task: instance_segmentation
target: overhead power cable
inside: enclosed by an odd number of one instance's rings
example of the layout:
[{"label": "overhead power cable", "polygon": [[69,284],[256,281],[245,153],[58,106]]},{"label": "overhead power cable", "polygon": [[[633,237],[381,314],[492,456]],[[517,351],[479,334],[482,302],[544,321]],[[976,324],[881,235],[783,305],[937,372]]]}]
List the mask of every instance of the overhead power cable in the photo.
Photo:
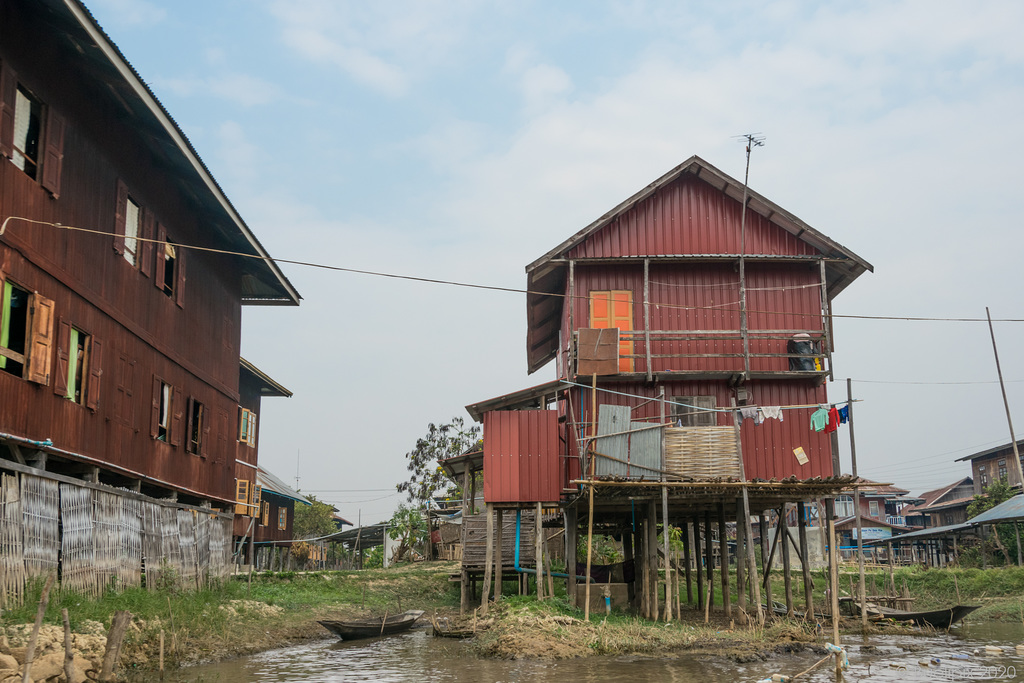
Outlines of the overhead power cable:
[{"label": "overhead power cable", "polygon": [[[275,263],[285,263],[298,266],[379,277],[475,289],[569,299],[589,300],[590,296],[584,296],[464,282],[353,268],[300,260],[277,258],[257,254],[193,245],[174,243],[175,248],[233,256]],[[923,322],[989,322],[986,318],[905,316],[866,315],[813,313],[793,311],[771,311],[748,309],[747,313],[788,316],[821,319],[883,320],[890,321]],[[100,235],[112,238],[123,236],[112,232],[8,215],[0,226],[0,235],[4,234],[9,222],[13,220],[89,234]],[[722,306],[734,305],[738,307],[739,302],[706,306],[689,306],[647,301],[649,305],[686,310],[721,310]],[[136,236],[132,238],[139,242],[146,242],[166,246],[166,241]],[[992,322],[1021,323],[1024,319],[993,319]],[[739,315],[739,308],[734,312]]]}]

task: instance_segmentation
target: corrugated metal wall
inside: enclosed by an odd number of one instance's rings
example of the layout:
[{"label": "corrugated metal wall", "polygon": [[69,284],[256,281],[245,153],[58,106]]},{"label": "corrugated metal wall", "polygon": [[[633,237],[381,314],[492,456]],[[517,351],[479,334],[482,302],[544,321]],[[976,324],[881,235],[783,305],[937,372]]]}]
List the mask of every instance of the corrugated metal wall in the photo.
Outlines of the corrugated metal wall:
[{"label": "corrugated metal wall", "polygon": [[[745,420],[740,427],[745,474],[748,479],[781,479],[792,475],[801,479],[832,476],[832,457],[830,436],[812,430],[809,417],[816,407],[809,407],[784,411],[785,421],[769,420],[758,426],[751,420]],[[643,383],[619,382],[599,385],[598,404],[633,406],[632,417],[634,421],[647,420],[655,423],[660,417],[660,406],[657,400],[659,387],[664,386],[667,401],[677,396],[714,396],[717,407],[729,407],[733,394],[726,381],[681,381],[647,385]],[[752,405],[780,406],[815,405],[827,401],[825,386],[812,384],[806,380],[776,381],[749,381],[750,401]],[[577,386],[569,390],[575,414],[571,421],[583,425],[583,436],[589,436],[591,389]],[[576,438],[580,433],[567,425],[567,449],[571,461],[578,461]],[[716,425],[731,426],[734,420],[728,411],[716,414]],[[798,447],[803,448],[810,461],[805,465],[800,465],[792,451]],[[645,397],[640,399],[600,391],[603,386],[620,393]],[[671,417],[672,405],[666,405],[666,414]]]},{"label": "corrugated metal wall", "polygon": [[563,470],[558,429],[558,412],[554,410],[526,410],[522,411],[492,411],[484,414],[484,496],[487,503],[528,502],[557,502],[561,496]]}]

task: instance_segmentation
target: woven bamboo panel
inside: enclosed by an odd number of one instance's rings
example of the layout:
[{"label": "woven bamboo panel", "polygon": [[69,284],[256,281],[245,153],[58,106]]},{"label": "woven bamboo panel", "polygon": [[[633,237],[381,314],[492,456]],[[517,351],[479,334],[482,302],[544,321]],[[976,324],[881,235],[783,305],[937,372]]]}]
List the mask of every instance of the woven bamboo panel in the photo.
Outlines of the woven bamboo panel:
[{"label": "woven bamboo panel", "polygon": [[[486,563],[486,514],[482,513],[463,518],[466,536],[462,557],[463,567],[483,567]],[[535,514],[534,510],[523,510],[521,514],[520,562],[521,566],[533,566],[534,562]],[[503,514],[502,527],[502,558],[504,566],[510,566],[514,564],[516,514],[514,510],[505,510]],[[495,538],[498,531],[495,527]],[[495,514],[495,526],[497,521]]]},{"label": "woven bamboo panel", "polygon": [[150,502],[141,502],[142,526],[142,557],[145,580],[145,585],[148,590],[154,590],[161,584],[163,576],[164,558],[162,546],[162,525],[161,506]]},{"label": "woven bamboo panel", "polygon": [[24,586],[26,578],[23,549],[23,516],[18,477],[4,474],[0,480],[0,502],[2,506],[0,513],[0,606],[7,608],[21,605],[24,598]]},{"label": "woven bamboo panel", "polygon": [[210,521],[210,539],[209,546],[210,550],[209,577],[221,580],[228,578],[231,568],[231,548],[232,520],[212,517]]},{"label": "woven bamboo panel", "polygon": [[666,470],[676,477],[683,479],[705,480],[731,477],[738,479],[740,475],[740,464],[734,427],[675,427],[665,428]]},{"label": "woven bamboo panel", "polygon": [[97,582],[92,493],[90,489],[65,483],[59,484],[61,516],[61,589],[75,592],[94,597],[99,594]]},{"label": "woven bamboo panel", "polygon": [[123,545],[121,538],[123,526],[122,518],[123,514],[122,499],[118,494],[96,491],[93,494],[93,518],[95,538],[95,563],[96,579],[100,593],[109,589],[120,590],[120,580],[121,554]]},{"label": "woven bamboo panel", "polygon": [[24,527],[23,542],[24,561],[27,578],[43,577],[57,570],[60,545],[59,528],[59,487],[56,481],[23,474],[21,478],[21,491],[22,511]]},{"label": "woven bamboo panel", "polygon": [[198,587],[196,538],[195,533],[195,513],[190,510],[177,510],[178,529],[181,554],[181,569],[180,573],[183,588],[189,589]]},{"label": "woven bamboo panel", "polygon": [[118,573],[118,584],[119,590],[129,587],[141,587],[142,574],[143,538],[141,501],[133,498],[122,497],[121,536],[122,545]]},{"label": "woven bamboo panel", "polygon": [[210,528],[209,523],[210,519],[208,515],[193,512],[195,523],[198,585],[201,587],[207,584],[210,555]]},{"label": "woven bamboo panel", "polygon": [[160,560],[161,568],[165,569],[177,580],[177,585],[181,586],[182,566],[182,560],[178,522],[178,510],[170,507],[163,507],[160,512],[162,516],[160,520],[162,553]]}]

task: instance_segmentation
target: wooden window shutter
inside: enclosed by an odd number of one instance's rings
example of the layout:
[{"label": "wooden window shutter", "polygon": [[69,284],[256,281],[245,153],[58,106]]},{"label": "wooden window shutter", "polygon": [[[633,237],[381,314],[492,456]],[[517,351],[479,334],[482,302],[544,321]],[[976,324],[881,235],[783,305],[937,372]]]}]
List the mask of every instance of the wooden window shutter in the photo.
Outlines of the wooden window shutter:
[{"label": "wooden window shutter", "polygon": [[186,279],[185,275],[186,265],[185,250],[178,246],[176,252],[175,266],[176,270],[175,300],[178,307],[183,308],[185,283]]},{"label": "wooden window shutter", "polygon": [[102,371],[102,342],[94,336],[91,337],[89,356],[88,359],[88,377],[86,389],[86,404],[89,409],[95,412],[100,404]]},{"label": "wooden window shutter", "polygon": [[[618,328],[620,332],[632,331],[634,327],[633,319],[632,290],[610,290],[600,291],[596,290],[589,293],[589,303],[590,327],[595,329]],[[619,372],[632,372],[634,368],[634,359],[630,357],[633,353],[634,345],[633,341],[620,335],[619,350]]]},{"label": "wooden window shutter", "polygon": [[141,225],[138,245],[139,261],[139,268],[143,276],[149,277],[153,268],[153,242],[149,240],[154,238],[155,231],[154,227],[155,219],[151,211],[147,210],[144,213],[144,218]]},{"label": "wooden window shutter", "polygon": [[33,293],[31,305],[31,337],[29,341],[27,379],[38,384],[48,384],[50,375],[53,340],[54,310],[54,302],[38,293]]},{"label": "wooden window shutter", "polygon": [[166,229],[157,221],[156,228],[155,258],[155,265],[153,278],[154,286],[161,290],[163,289],[165,273],[165,249],[164,244],[167,240]]},{"label": "wooden window shutter", "polygon": [[262,507],[261,526],[269,526],[270,510],[270,505],[269,501],[262,501]]},{"label": "wooden window shutter", "polygon": [[278,530],[287,530],[288,510],[286,507],[279,508],[278,521]]},{"label": "wooden window shutter", "polygon": [[57,361],[55,369],[55,374],[53,386],[54,394],[62,397],[66,396],[68,388],[69,353],[71,326],[69,322],[62,320],[59,323],[56,356]]},{"label": "wooden window shutter", "polygon": [[249,488],[249,481],[242,479],[236,479],[236,497],[235,514],[242,515],[250,515],[248,506]]},{"label": "wooden window shutter", "polygon": [[65,120],[51,107],[47,107],[47,118],[46,122],[41,185],[55,198],[59,198],[62,171],[63,151],[65,132]]},{"label": "wooden window shutter", "polygon": [[117,253],[123,255],[125,248],[125,240],[128,194],[127,186],[119,179],[117,183],[116,202],[113,247]]},{"label": "wooden window shutter", "polygon": [[255,483],[252,487],[252,499],[251,503],[255,509],[259,509],[261,504],[262,498],[262,487],[259,483]]},{"label": "wooden window shutter", "polygon": [[204,408],[202,416],[202,429],[199,452],[199,456],[206,457],[208,454],[208,445],[210,441],[211,425],[210,417]]},{"label": "wooden window shutter", "polygon": [[193,420],[195,399],[190,396],[186,405],[186,414],[185,418],[186,422],[185,443],[187,452],[193,452],[192,440]]},{"label": "wooden window shutter", "polygon": [[159,378],[154,376],[153,385],[151,417],[151,438],[155,439],[159,436],[160,416],[160,405],[163,383]]},{"label": "wooden window shutter", "polygon": [[180,445],[182,436],[182,421],[183,415],[182,411],[183,405],[183,397],[181,389],[174,387],[171,403],[171,423],[168,428],[169,436],[169,442],[172,446],[176,446]]},{"label": "wooden window shutter", "polygon": [[17,87],[16,75],[6,62],[0,62],[0,154],[9,158],[13,156],[14,125]]}]

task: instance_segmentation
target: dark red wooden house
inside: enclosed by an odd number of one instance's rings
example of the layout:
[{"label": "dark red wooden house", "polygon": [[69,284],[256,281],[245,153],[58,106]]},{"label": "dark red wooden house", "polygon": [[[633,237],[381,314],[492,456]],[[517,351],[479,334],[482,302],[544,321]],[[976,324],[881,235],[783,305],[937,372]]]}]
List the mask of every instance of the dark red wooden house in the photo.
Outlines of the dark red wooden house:
[{"label": "dark red wooden house", "polygon": [[[230,511],[236,500],[236,456],[240,433],[239,355],[242,305],[297,305],[300,297],[229,201],[180,128],[78,0],[1,1],[0,6],[0,278],[3,290],[0,336],[0,458],[41,470],[133,489],[142,493]],[[255,259],[202,250],[238,251]]]}]

